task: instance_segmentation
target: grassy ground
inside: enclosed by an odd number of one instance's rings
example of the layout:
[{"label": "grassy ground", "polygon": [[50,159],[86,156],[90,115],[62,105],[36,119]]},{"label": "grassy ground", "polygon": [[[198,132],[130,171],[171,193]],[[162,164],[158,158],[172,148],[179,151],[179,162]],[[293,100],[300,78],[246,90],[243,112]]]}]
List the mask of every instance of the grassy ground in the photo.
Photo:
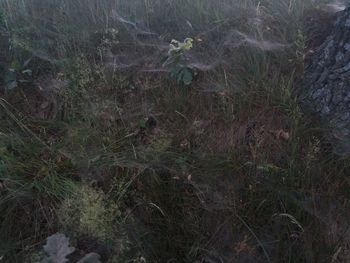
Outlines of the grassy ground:
[{"label": "grassy ground", "polygon": [[[40,262],[41,250],[47,237],[57,232],[64,233],[76,249],[70,259],[72,263],[91,251],[100,254],[103,262],[349,262],[348,214],[350,161],[333,155],[321,124],[302,110],[298,96],[305,57],[325,36],[333,14],[326,7],[327,1],[295,0],[264,1],[244,0],[108,1],[84,0],[25,0],[1,0],[0,37],[4,52],[1,56],[0,144],[0,262]],[[182,51],[169,67],[161,67],[172,39],[182,40],[193,37],[193,49]],[[185,85],[186,78],[178,72],[190,73],[189,85]]]}]

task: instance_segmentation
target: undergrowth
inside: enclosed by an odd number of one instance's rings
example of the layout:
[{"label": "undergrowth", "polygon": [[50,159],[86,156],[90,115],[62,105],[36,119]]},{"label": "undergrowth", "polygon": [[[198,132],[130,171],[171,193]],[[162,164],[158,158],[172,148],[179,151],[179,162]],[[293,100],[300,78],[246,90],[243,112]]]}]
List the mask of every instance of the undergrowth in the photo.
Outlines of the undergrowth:
[{"label": "undergrowth", "polygon": [[[310,25],[310,13],[317,12],[327,1],[296,0],[232,1],[196,0],[166,1],[26,0],[2,0],[0,4],[0,37],[6,56],[0,55],[2,72],[15,72],[16,85],[9,89],[3,76],[0,83],[0,262],[37,262],[46,239],[54,234],[74,247],[67,255],[73,263],[89,253],[97,253],[104,262],[347,262],[349,255],[346,235],[349,194],[348,186],[349,160],[337,157],[331,151],[321,125],[301,110],[297,96],[305,57],[314,31],[325,25]],[[18,68],[25,62],[31,76],[21,83],[23,72]],[[163,58],[171,55],[174,60],[164,64]]]}]

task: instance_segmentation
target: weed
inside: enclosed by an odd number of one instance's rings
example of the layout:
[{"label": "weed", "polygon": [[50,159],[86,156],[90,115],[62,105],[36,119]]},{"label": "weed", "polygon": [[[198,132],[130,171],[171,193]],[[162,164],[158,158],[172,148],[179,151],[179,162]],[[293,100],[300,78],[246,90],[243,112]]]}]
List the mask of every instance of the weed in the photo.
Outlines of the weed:
[{"label": "weed", "polygon": [[170,76],[175,79],[178,84],[187,86],[191,84],[193,80],[193,72],[189,67],[185,65],[184,56],[186,52],[193,48],[193,39],[189,38],[186,38],[183,43],[176,40],[172,40],[169,48],[168,55],[163,64],[163,66],[170,68]]}]

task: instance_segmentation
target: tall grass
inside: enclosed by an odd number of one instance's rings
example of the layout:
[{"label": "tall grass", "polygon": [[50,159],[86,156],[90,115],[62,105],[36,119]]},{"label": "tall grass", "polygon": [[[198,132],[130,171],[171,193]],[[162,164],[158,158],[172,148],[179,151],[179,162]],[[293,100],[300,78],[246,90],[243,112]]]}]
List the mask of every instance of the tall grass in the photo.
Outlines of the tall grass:
[{"label": "tall grass", "polygon": [[[13,44],[22,46],[37,55],[47,58],[61,58],[69,51],[79,51],[85,48],[87,52],[93,52],[93,34],[113,27],[121,31],[126,30],[132,35],[146,31],[152,32],[164,37],[169,41],[173,38],[193,37],[212,29],[228,21],[237,21],[242,24],[251,16],[258,19],[271,18],[273,22],[268,30],[273,30],[274,37],[284,41],[288,44],[293,44],[299,30],[302,30],[302,20],[306,11],[320,3],[309,0],[303,1],[299,0],[293,1],[288,0],[276,1],[272,0],[260,1],[246,0],[232,1],[222,0],[218,1],[210,0],[203,1],[197,0],[166,1],[150,0],[125,1],[121,0],[103,1],[90,0],[86,1],[44,1],[34,0],[22,1],[18,0],[10,1],[3,0],[1,4],[3,10],[6,15],[6,25],[13,33]],[[266,30],[263,24],[256,24],[250,30],[258,30],[260,35],[255,37],[262,37]],[[221,31],[220,34],[224,36],[230,32]],[[127,43],[130,39],[121,39]],[[257,23],[264,22],[257,19]]]},{"label": "tall grass", "polygon": [[[344,208],[336,199],[348,202],[348,193],[344,177],[349,172],[349,163],[332,155],[323,143],[322,129],[301,112],[296,94],[308,40],[307,15],[327,1],[299,0],[166,0],[45,0],[2,0],[3,27],[9,40],[6,68],[15,70],[21,78],[20,64],[32,58],[28,65],[42,69],[32,71],[35,79],[65,78],[69,84],[49,97],[44,86],[39,92],[35,84],[25,82],[17,89],[7,91],[0,102],[0,255],[6,262],[20,262],[36,253],[47,236],[57,231],[63,231],[75,241],[79,254],[97,250],[106,262],[142,262],[143,257],[149,262],[226,262],[248,258],[255,262],[319,262],[325,258],[329,261],[338,249],[347,247],[346,241],[328,240],[329,232],[323,215],[318,214],[316,200],[325,198]],[[159,67],[171,39],[183,40],[188,37],[194,38],[194,48],[184,57],[188,63],[197,65],[198,74],[190,87],[180,87],[167,78]],[[44,107],[53,96],[59,102],[58,112],[53,119],[40,119],[27,109]],[[111,72],[106,65],[110,57],[135,66],[131,71],[121,67]],[[152,72],[139,70],[141,64]],[[34,97],[41,92],[47,96]],[[346,257],[345,252],[337,257]]]}]

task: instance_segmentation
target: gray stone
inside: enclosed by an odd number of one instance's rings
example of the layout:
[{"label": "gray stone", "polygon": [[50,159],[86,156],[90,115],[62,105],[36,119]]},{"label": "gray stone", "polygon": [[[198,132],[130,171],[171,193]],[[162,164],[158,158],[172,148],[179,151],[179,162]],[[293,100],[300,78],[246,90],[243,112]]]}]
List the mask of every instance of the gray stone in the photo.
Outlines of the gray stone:
[{"label": "gray stone", "polygon": [[335,153],[346,157],[350,156],[350,56],[350,8],[346,8],[345,10],[339,13],[331,33],[322,45],[316,49],[310,60],[306,64],[304,72],[302,103],[304,107],[320,117],[325,126],[329,128],[329,137]]}]

